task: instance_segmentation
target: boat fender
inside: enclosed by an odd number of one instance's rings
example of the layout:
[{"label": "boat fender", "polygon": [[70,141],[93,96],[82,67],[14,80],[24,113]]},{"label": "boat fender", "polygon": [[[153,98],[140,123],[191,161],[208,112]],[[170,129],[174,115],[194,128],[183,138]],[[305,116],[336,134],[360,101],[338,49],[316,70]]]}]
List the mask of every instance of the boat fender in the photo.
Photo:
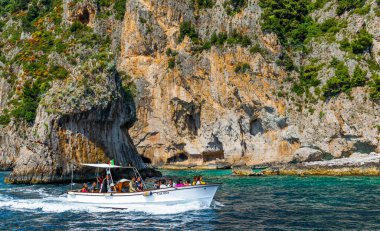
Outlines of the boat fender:
[{"label": "boat fender", "polygon": [[151,196],[153,193],[151,191],[145,191],[143,195],[146,196],[144,197]]}]

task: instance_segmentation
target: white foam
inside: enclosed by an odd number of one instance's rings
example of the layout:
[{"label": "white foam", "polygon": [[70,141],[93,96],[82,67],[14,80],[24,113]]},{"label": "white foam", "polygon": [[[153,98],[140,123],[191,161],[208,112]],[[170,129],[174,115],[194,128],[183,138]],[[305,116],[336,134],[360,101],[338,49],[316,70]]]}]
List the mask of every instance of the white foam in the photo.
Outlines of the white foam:
[{"label": "white foam", "polygon": [[191,202],[191,203],[175,205],[148,205],[135,208],[131,208],[127,210],[129,211],[142,212],[153,215],[158,215],[175,214],[184,213],[184,212],[201,210],[205,209],[209,209],[209,207],[204,206],[199,203],[197,203]]},{"label": "white foam", "polygon": [[112,212],[124,213],[127,212],[142,212],[147,214],[156,215],[176,214],[191,211],[196,211],[210,208],[197,203],[192,203],[176,205],[165,206],[161,205],[148,205],[125,209],[126,210],[120,210],[109,208],[100,208],[95,205],[91,205],[78,203],[68,203],[66,199],[65,195],[58,197],[48,197],[41,199],[23,199],[0,201],[0,208],[10,209],[17,210],[39,210],[43,212],[52,213],[60,213],[68,211],[77,212],[105,213]]}]

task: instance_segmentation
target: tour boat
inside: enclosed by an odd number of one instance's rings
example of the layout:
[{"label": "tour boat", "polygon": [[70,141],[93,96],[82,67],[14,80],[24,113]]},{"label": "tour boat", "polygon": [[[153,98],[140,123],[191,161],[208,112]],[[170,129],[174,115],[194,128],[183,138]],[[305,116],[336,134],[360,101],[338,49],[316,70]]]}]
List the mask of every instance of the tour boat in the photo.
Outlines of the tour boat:
[{"label": "tour boat", "polygon": [[[72,190],[68,191],[67,198],[69,202],[84,203],[100,207],[120,209],[125,209],[144,206],[159,205],[167,206],[174,205],[192,203],[196,203],[201,206],[205,207],[209,207],[217,190],[220,185],[218,184],[206,184],[204,185],[199,185],[179,187],[174,187],[159,189],[154,189],[141,192],[133,192],[129,193],[117,192],[112,192],[102,193],[96,192],[92,193],[86,192],[80,192],[80,190]],[[113,184],[112,176],[110,169],[115,168],[132,168],[136,178],[140,175],[137,169],[133,167],[125,167],[108,164],[82,164],[86,166],[106,169],[107,174],[111,175],[109,183]],[[143,183],[145,187],[144,181]]]}]

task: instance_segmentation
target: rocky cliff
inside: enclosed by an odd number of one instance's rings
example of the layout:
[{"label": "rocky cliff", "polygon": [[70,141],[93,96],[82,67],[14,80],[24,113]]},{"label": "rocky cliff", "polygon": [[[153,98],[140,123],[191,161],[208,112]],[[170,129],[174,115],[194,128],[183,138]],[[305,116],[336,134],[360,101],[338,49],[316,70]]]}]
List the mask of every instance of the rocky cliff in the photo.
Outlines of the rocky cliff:
[{"label": "rocky cliff", "polygon": [[[222,1],[157,1],[131,0],[127,2],[122,34],[121,53],[117,67],[129,74],[136,85],[137,120],[130,132],[139,152],[152,164],[207,165],[221,162],[254,164],[327,159],[347,157],[354,153],[364,153],[379,152],[379,138],[380,110],[378,96],[373,97],[378,91],[378,41],[379,7],[375,1],[362,1],[361,5],[350,5],[341,12],[337,10],[345,1],[325,1],[319,4],[307,1]],[[292,36],[267,26],[281,24],[285,19],[284,27],[297,17],[309,17],[308,22],[295,22],[307,24],[305,35],[301,45],[291,43]],[[347,73],[347,77],[361,74],[363,84],[351,85],[347,91],[341,90],[346,86],[337,84],[337,94],[328,94],[340,71],[340,64]],[[344,47],[344,42],[353,47],[361,31],[365,31],[370,39],[367,46],[357,52]],[[282,12],[282,18],[274,13],[277,6]],[[298,16],[291,17],[292,10],[296,10],[299,6]],[[297,32],[298,27],[285,32]],[[302,13],[303,8],[311,9]],[[273,18],[278,21],[267,22]]]},{"label": "rocky cliff", "polygon": [[143,161],[155,165],[202,165],[284,163],[296,163],[379,153],[380,110],[379,101],[380,97],[379,36],[380,10],[378,1],[305,1],[213,0],[119,0],[111,1],[89,0],[40,1],[32,0],[28,4],[2,3],[0,26],[1,35],[0,50],[0,121],[2,125],[0,139],[1,167],[14,169],[9,181],[17,182],[44,181],[58,181],[66,179],[74,163],[78,176],[85,173],[76,164],[84,162],[106,161],[112,157],[119,163],[145,167]]},{"label": "rocky cliff", "polygon": [[[14,169],[7,181],[13,183],[32,183],[69,181],[73,169],[76,178],[93,177],[92,172],[80,166],[81,163],[106,162],[110,159],[114,159],[116,164],[133,165],[140,169],[146,168],[137,152],[129,135],[128,130],[136,119],[136,108],[128,89],[123,87],[121,81],[122,76],[115,68],[115,58],[118,39],[117,33],[120,22],[115,17],[103,20],[95,17],[98,13],[97,5],[90,1],[79,2],[65,1],[49,2],[31,1],[27,9],[27,18],[34,7],[42,7],[41,12],[29,17],[34,17],[32,26],[14,15],[17,11],[11,15],[4,13],[3,19],[8,20],[2,29],[2,42],[1,46],[3,57],[1,76],[1,108],[3,125],[1,128],[0,151],[2,158],[0,162],[3,169]],[[19,29],[23,33],[12,42],[5,36]]]}]

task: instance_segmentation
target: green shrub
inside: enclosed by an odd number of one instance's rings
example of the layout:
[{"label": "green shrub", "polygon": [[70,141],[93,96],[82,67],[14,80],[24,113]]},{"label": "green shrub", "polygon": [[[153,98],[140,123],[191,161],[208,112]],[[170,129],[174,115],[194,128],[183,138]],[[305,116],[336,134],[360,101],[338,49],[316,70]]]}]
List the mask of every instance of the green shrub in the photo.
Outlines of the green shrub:
[{"label": "green shrub", "polygon": [[97,4],[102,7],[109,7],[112,3],[112,1],[108,0],[96,0]]},{"label": "green shrub", "polygon": [[334,56],[330,63],[331,68],[332,67],[336,67],[335,68],[339,65],[337,64],[340,64],[340,61],[335,57]]},{"label": "green shrub", "polygon": [[0,125],[5,125],[9,124],[9,123],[11,119],[9,114],[2,114],[4,115],[0,115]]},{"label": "green shrub", "polygon": [[171,57],[173,58],[169,58],[168,61],[168,68],[170,69],[174,69],[175,65],[175,58]]},{"label": "green shrub", "polygon": [[81,22],[76,21],[71,25],[70,30],[70,32],[74,33],[81,30],[85,28],[85,24],[84,26]]},{"label": "green shrub", "polygon": [[366,1],[367,0],[338,0],[337,14],[340,15],[347,11],[354,9],[363,7]]},{"label": "green shrub", "polygon": [[234,30],[228,37],[226,41],[227,43],[231,45],[234,44],[240,44],[244,47],[250,46],[251,45],[251,41],[249,37],[245,35],[240,34],[236,31],[238,30]]},{"label": "green shrub", "polygon": [[370,48],[372,45],[373,36],[370,34],[364,29],[363,29],[358,32],[357,37],[351,44],[352,49],[353,53],[358,54],[362,53]]},{"label": "green shrub", "polygon": [[221,32],[217,34],[214,32],[211,37],[210,40],[211,45],[219,46],[223,46],[225,42],[226,42],[228,37],[227,33],[225,33]]},{"label": "green shrub", "polygon": [[352,88],[360,86],[364,86],[366,82],[366,78],[367,72],[362,70],[359,66],[356,66],[352,78],[349,74],[348,68],[347,68],[343,62],[341,62],[336,66],[335,75],[335,76],[328,80],[323,88],[324,96],[327,97],[331,97],[339,94],[343,92],[345,93],[349,93],[352,89]]},{"label": "green shrub", "polygon": [[202,9],[208,8],[212,8],[214,4],[213,0],[196,0],[199,8]]},{"label": "green shrub", "polygon": [[23,11],[28,9],[28,5],[31,0],[0,0],[0,14],[3,15],[7,13],[14,13],[19,11]]},{"label": "green shrub", "polygon": [[353,74],[351,80],[351,88],[355,87],[364,86],[367,80],[366,78],[367,74],[367,71],[362,70],[359,66],[356,66]]},{"label": "green shrub", "polygon": [[[373,100],[380,100],[380,76],[376,74],[373,74],[372,77],[371,81],[369,82],[370,92],[369,90],[370,96],[370,98]],[[380,126],[379,127],[380,129]]]},{"label": "green shrub", "polygon": [[325,21],[319,26],[321,31],[324,33],[330,33],[335,34],[341,30],[342,28],[346,28],[347,26],[347,22],[342,20],[338,21],[338,20],[334,18],[330,18]]},{"label": "green shrub", "polygon": [[134,82],[130,82],[126,85],[123,84],[122,86],[128,98],[132,100],[135,96],[136,98],[137,92],[137,88]]},{"label": "green shrub", "polygon": [[293,62],[291,58],[287,53],[283,53],[277,61],[276,59],[276,63],[281,66],[284,66],[286,70],[290,71],[295,69],[295,67]]},{"label": "green shrub", "polygon": [[350,88],[350,78],[348,68],[343,64],[345,63],[341,62],[337,65],[335,72],[335,76],[328,80],[322,90],[323,90],[324,94],[325,97],[329,97],[334,96],[342,92],[348,92]]},{"label": "green shrub", "polygon": [[245,73],[250,70],[250,65],[247,63],[239,63],[235,68],[235,70],[234,68],[235,73],[239,74],[240,72],[240,74]]},{"label": "green shrub", "polygon": [[251,47],[249,51],[250,51],[251,54],[259,53],[262,54],[266,53],[264,51],[259,44],[255,44],[255,45]]},{"label": "green shrub", "polygon": [[344,51],[350,51],[351,49],[351,45],[348,39],[346,38],[345,38],[341,41],[340,42],[340,49]]},{"label": "green shrub", "polygon": [[308,17],[309,10],[308,7],[311,1],[305,0],[261,0],[260,5],[263,10],[262,19],[262,29],[268,31],[273,32],[277,34],[281,42],[285,45],[301,45],[308,36],[308,29],[313,23],[310,17]]},{"label": "green shrub", "polygon": [[239,13],[247,6],[248,2],[247,0],[228,0],[224,3],[224,7],[225,9],[227,14],[231,16],[235,15],[235,14]]},{"label": "green shrub", "polygon": [[329,0],[318,0],[313,3],[312,2],[309,8],[310,8],[310,11],[323,8],[324,6]]},{"label": "green shrub", "polygon": [[195,41],[194,40],[198,39],[198,35],[195,29],[191,23],[187,21],[183,22],[182,22],[180,26],[180,30],[179,41],[182,42],[185,37],[186,36],[188,36],[191,40]]},{"label": "green shrub", "polygon": [[176,51],[174,51],[170,48],[168,48],[165,53],[167,53],[165,54],[169,57],[174,57],[178,55],[178,52]]},{"label": "green shrub", "polygon": [[36,81],[32,83],[31,81],[26,81],[23,87],[23,92],[20,98],[21,101],[11,113],[12,116],[18,119],[20,119],[24,120],[28,122],[33,122],[35,118],[38,105],[42,95],[43,94],[48,90],[49,86],[49,85],[42,81],[38,79]]},{"label": "green shrub", "polygon": [[121,20],[125,17],[124,16],[126,9],[126,1],[128,0],[115,0],[114,7],[115,13],[115,17],[117,20]]},{"label": "green shrub", "polygon": [[59,66],[56,66],[56,65],[49,68],[49,74],[55,79],[64,79],[68,76],[69,72],[63,67]]},{"label": "green shrub", "polygon": [[311,65],[307,65],[309,66],[302,67],[301,70],[300,74],[299,81],[298,83],[294,83],[292,87],[292,91],[296,93],[296,94],[300,96],[301,95],[305,92],[309,92],[309,88],[318,86],[320,84],[320,80],[318,78],[318,72],[320,68],[317,66]]}]

